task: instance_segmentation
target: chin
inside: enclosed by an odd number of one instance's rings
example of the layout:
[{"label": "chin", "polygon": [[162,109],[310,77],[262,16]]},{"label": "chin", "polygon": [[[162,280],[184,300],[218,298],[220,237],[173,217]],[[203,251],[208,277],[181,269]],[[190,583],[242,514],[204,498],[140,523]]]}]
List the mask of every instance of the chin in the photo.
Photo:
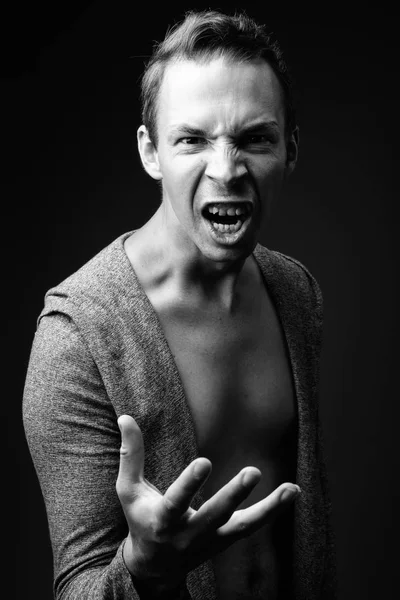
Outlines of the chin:
[{"label": "chin", "polygon": [[233,263],[245,261],[251,254],[257,244],[257,241],[252,240],[252,242],[242,243],[235,245],[220,245],[200,244],[198,247],[203,256],[210,261],[217,263]]}]

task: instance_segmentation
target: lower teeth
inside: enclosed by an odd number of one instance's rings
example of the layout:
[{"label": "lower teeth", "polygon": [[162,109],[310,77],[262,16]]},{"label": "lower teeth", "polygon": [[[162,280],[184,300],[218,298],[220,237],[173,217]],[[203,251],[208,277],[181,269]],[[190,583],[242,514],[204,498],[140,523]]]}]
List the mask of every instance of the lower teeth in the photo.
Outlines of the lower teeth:
[{"label": "lower teeth", "polygon": [[212,221],[211,222],[214,229],[220,232],[225,232],[232,233],[237,232],[240,228],[242,224],[242,221],[238,220],[235,224],[225,224],[219,223]]}]

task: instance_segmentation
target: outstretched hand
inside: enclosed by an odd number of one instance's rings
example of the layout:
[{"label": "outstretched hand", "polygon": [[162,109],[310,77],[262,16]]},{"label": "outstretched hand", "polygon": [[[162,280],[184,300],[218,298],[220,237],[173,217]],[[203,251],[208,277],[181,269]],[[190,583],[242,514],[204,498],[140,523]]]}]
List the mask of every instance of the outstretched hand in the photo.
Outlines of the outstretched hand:
[{"label": "outstretched hand", "polygon": [[267,523],[272,522],[277,514],[296,497],[299,487],[291,483],[283,483],[264,499],[245,509],[237,510],[260,480],[261,472],[254,467],[245,467],[232,479],[196,511],[189,506],[193,498],[210,475],[212,466],[207,458],[198,458],[189,464],[163,495],[144,478],[144,448],[142,435],[139,427],[133,418],[123,414],[118,420],[121,436],[120,465],[116,488],[129,528],[129,534],[124,547],[124,560],[135,581],[155,598],[170,590],[178,588],[184,581],[188,572],[217,553],[222,551],[239,539],[247,536]]}]

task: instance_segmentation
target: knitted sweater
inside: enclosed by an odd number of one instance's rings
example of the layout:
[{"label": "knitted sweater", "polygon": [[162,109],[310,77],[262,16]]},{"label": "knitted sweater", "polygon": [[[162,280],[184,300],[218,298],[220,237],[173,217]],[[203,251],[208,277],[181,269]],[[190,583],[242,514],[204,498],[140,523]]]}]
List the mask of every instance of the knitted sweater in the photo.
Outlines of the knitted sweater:
[{"label": "knitted sweater", "polygon": [[[134,600],[139,598],[122,557],[123,544],[128,532],[115,488],[119,462],[120,435],[116,419],[122,414],[132,414],[143,432],[145,451],[145,476],[163,493],[189,463],[198,456],[194,427],[178,371],[157,316],[137,278],[122,245],[131,232],[121,236],[60,285],[48,291],[44,308],[39,318],[26,379],[23,410],[26,435],[45,501],[53,550],[55,597],[60,600]],[[285,334],[293,376],[298,410],[297,482],[303,491],[295,503],[294,550],[294,597],[298,600],[330,599],[335,597],[333,544],[329,520],[329,506],[317,408],[318,369],[322,321],[322,298],[316,281],[298,261],[258,245],[254,253]],[[208,561],[188,574],[185,596],[196,600],[216,599],[212,562]],[[203,501],[198,493],[193,504],[197,509]]]}]

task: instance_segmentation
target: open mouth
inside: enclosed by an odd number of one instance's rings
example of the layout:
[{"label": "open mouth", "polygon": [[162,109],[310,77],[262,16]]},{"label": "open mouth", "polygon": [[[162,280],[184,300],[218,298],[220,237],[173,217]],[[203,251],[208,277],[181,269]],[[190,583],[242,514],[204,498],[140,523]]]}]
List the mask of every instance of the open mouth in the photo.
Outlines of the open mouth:
[{"label": "open mouth", "polygon": [[235,233],[239,231],[244,223],[249,217],[252,211],[252,206],[250,202],[230,203],[227,202],[223,203],[212,203],[207,205],[202,211],[203,217],[209,220],[214,230],[223,233]]}]

